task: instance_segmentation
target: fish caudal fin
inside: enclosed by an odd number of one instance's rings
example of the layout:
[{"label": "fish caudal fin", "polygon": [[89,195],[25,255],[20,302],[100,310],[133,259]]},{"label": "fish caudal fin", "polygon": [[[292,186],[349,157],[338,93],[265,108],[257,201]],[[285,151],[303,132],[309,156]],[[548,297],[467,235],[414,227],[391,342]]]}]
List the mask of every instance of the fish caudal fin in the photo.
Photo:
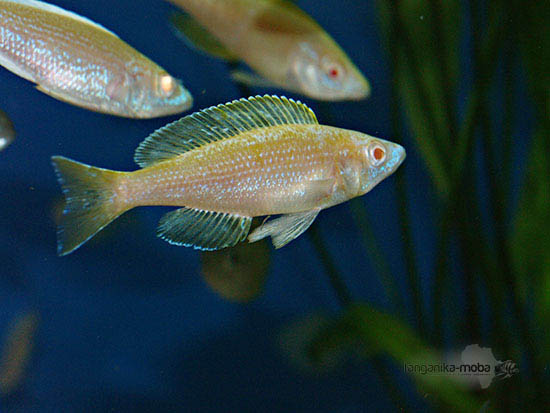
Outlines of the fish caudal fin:
[{"label": "fish caudal fin", "polygon": [[117,177],[122,173],[94,167],[59,156],[53,156],[51,160],[64,194],[66,202],[58,227],[57,248],[58,255],[63,256],[69,254],[87,241],[121,214],[127,210],[123,203],[118,200],[114,190]]}]

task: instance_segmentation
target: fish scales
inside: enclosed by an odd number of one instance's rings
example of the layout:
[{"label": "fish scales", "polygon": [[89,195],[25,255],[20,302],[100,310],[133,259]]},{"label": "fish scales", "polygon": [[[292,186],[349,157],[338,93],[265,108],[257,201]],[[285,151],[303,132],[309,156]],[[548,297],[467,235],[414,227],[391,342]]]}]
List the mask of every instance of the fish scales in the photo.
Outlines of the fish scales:
[{"label": "fish scales", "polygon": [[308,192],[310,182],[334,177],[335,165],[334,146],[345,148],[346,141],[330,127],[315,125],[284,125],[246,132],[232,138],[212,143],[185,153],[174,159],[132,173],[121,179],[120,192],[126,201],[136,205],[171,205],[226,212],[249,216],[255,216],[304,211],[317,206]]},{"label": "fish scales", "polygon": [[38,85],[39,90],[63,101],[92,110],[124,117],[148,118],[178,113],[192,106],[192,97],[179,81],[171,76],[163,69],[108,30],[82,17],[49,4],[32,0],[0,0],[0,64],[20,76]]},{"label": "fish scales", "polygon": [[26,6],[8,2],[1,2],[0,17],[2,24],[0,32],[0,52],[13,61],[24,71],[29,72],[30,80],[39,83],[47,83],[63,89],[70,89],[82,99],[86,99],[91,95],[104,98],[107,85],[125,68],[125,62],[137,59],[143,60],[139,54],[129,53],[126,47],[121,48],[122,41],[107,32],[53,13],[45,13]]}]

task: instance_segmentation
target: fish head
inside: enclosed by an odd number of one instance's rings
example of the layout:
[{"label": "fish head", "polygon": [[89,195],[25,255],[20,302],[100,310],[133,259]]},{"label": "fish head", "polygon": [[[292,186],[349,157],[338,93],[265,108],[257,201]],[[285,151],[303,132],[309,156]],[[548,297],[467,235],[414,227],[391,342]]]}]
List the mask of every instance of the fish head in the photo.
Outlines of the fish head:
[{"label": "fish head", "polygon": [[287,77],[292,87],[307,96],[320,100],[328,101],[359,100],[366,98],[370,95],[370,86],[368,81],[348,57],[331,38],[319,40],[299,42],[290,56],[289,72]]},{"label": "fish head", "polygon": [[394,173],[404,160],[406,156],[405,150],[401,145],[378,138],[363,134],[358,134],[355,140],[357,149],[356,154],[360,164],[359,183],[359,196],[368,192],[384,179]]},{"label": "fish head", "polygon": [[152,118],[170,115],[180,113],[190,108],[193,103],[193,99],[189,91],[183,86],[181,81],[175,78],[162,69],[149,72],[135,71],[130,75],[128,91],[126,103],[129,112],[132,117],[141,118]]}]

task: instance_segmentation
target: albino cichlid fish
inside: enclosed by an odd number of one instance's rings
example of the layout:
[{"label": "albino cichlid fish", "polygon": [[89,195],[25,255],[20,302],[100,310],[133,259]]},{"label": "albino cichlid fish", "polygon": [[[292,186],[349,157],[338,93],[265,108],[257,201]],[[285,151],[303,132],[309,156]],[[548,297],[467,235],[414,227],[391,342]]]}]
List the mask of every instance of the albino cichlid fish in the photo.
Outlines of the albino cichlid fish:
[{"label": "albino cichlid fish", "polygon": [[160,221],[158,235],[172,244],[190,246],[204,250],[214,250],[232,246],[246,238],[249,232],[252,217],[283,214],[279,218],[268,221],[253,231],[248,238],[251,243],[271,235],[275,248],[280,248],[304,232],[311,224],[321,210],[364,194],[396,170],[405,158],[405,151],[400,145],[357,132],[318,124],[315,114],[304,104],[283,97],[265,96],[239,100],[206,109],[176,121],[156,131],[137,147],[134,159],[143,169],[132,172],[118,172],[89,166],[58,156],[51,158],[66,199],[66,204],[58,231],[58,254],[65,255],[76,249],[122,213],[135,207],[161,205],[184,207],[166,214]]},{"label": "albino cichlid fish", "polygon": [[186,11],[190,15],[177,15],[173,20],[173,25],[189,42],[213,55],[230,60],[241,60],[248,64],[259,76],[238,72],[234,72],[234,79],[252,86],[277,86],[315,99],[327,101],[356,100],[368,97],[370,93],[369,83],[346,54],[323,28],[297,6],[288,0],[168,0]]},{"label": "albino cichlid fish", "polygon": [[15,131],[12,122],[5,112],[0,109],[0,151],[4,150],[8,146],[12,143],[15,138]]},{"label": "albino cichlid fish", "polygon": [[60,100],[91,110],[131,118],[150,118],[175,114],[186,110],[192,106],[192,97],[180,82],[156,64],[121,40],[118,36],[101,26],[83,17],[50,4],[33,0],[0,0],[0,65],[20,76],[36,84],[39,90]]}]

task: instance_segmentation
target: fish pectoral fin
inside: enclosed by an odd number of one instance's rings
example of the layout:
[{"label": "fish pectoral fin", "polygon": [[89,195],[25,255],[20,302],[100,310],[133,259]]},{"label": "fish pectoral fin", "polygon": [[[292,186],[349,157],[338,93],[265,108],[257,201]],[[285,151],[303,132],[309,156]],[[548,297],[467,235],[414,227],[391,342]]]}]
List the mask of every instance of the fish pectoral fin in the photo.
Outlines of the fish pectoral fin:
[{"label": "fish pectoral fin", "polygon": [[312,203],[318,205],[331,196],[334,192],[336,182],[336,178],[327,178],[325,179],[318,179],[307,183],[305,188],[307,202]]},{"label": "fish pectoral fin", "polygon": [[291,214],[287,214],[275,219],[268,221],[257,228],[248,236],[249,242],[254,242],[262,239],[268,236],[271,236],[274,247],[277,249],[282,247],[305,232],[311,225],[320,211],[320,209],[315,209],[313,210]]},{"label": "fish pectoral fin", "polygon": [[174,12],[170,19],[172,28],[176,35],[191,47],[199,51],[218,58],[231,62],[236,62],[240,60],[237,56],[230,51],[214,36],[209,32],[194,19],[186,13],[178,12]]},{"label": "fish pectoral fin", "polygon": [[187,208],[182,208],[165,214],[160,220],[157,232],[159,237],[174,245],[193,247],[202,250],[216,250],[232,246],[245,239],[249,232],[252,219],[251,217],[242,216],[226,213]]},{"label": "fish pectoral fin", "polygon": [[279,86],[257,74],[239,70],[235,70],[231,72],[231,77],[233,81],[252,87],[269,88],[279,88]]}]

